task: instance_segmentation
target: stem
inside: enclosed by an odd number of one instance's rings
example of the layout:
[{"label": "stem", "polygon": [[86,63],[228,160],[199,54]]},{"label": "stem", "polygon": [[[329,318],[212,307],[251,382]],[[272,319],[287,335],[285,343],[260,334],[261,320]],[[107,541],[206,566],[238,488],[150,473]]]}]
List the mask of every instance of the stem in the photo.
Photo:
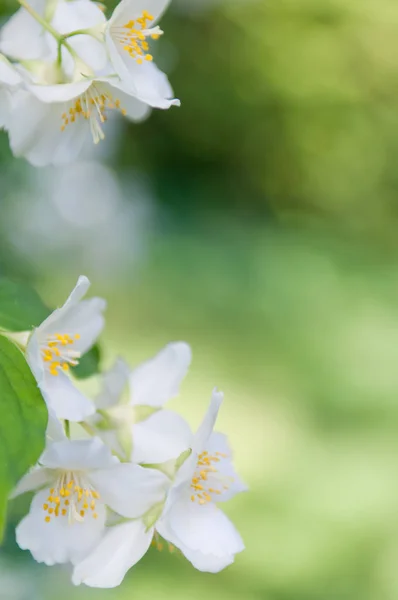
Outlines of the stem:
[{"label": "stem", "polygon": [[82,62],[78,55],[72,47],[67,43],[66,38],[71,36],[70,34],[66,35],[67,36],[62,35],[57,31],[39,14],[32,8],[26,0],[17,0],[22,7],[45,29],[56,39],[58,43],[57,58],[57,63],[60,67],[62,63],[62,45],[66,48],[74,59]]},{"label": "stem", "polygon": [[65,433],[68,439],[70,439],[70,422],[69,420],[65,420]]},{"label": "stem", "polygon": [[59,41],[62,37],[49,23],[30,6],[26,0],[18,0],[19,4],[45,29],[57,40]]},{"label": "stem", "polygon": [[63,34],[62,39],[65,40],[78,35],[89,35],[93,37],[95,37],[95,36],[91,30],[92,29],[79,29],[81,30],[76,30],[72,32],[65,34]]}]

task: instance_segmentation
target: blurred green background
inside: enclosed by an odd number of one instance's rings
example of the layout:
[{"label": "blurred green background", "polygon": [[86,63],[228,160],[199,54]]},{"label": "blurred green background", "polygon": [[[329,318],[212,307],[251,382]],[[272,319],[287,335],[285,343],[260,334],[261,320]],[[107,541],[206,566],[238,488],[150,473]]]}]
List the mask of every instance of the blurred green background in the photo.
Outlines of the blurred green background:
[{"label": "blurred green background", "polygon": [[[82,271],[93,280],[93,292],[109,299],[107,327],[103,337],[105,367],[120,353],[133,365],[151,356],[170,340],[185,339],[193,346],[194,361],[179,399],[170,403],[196,425],[204,412],[214,384],[227,394],[218,427],[230,435],[238,468],[251,490],[226,506],[248,547],[231,568],[218,575],[199,574],[180,557],[151,551],[116,591],[100,591],[70,586],[67,569],[40,567],[14,546],[12,522],[0,565],[0,597],[9,600],[125,600],[132,598],[188,600],[396,600],[398,594],[398,5],[396,0],[175,0],[161,25],[166,34],[157,47],[157,63],[167,71],[183,107],[154,114],[140,126],[116,123],[103,147],[71,168],[35,170],[10,155],[6,133],[0,134],[0,272],[9,276],[31,280],[50,303],[60,304]],[[19,501],[12,506],[11,520],[16,523],[25,509]],[[14,11],[16,2],[1,2],[3,18]]]}]

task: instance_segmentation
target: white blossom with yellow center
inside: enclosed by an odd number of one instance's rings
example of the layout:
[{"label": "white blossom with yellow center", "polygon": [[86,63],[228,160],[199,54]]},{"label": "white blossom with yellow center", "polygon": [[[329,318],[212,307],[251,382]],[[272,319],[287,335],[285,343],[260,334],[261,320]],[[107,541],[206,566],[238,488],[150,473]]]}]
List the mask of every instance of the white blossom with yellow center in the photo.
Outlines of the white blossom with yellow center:
[{"label": "white blossom with yellow center", "polygon": [[158,69],[153,61],[150,44],[164,33],[156,24],[168,6],[170,0],[122,0],[116,8],[105,29],[105,40],[110,60],[115,71],[125,85],[131,89],[138,99],[155,108],[167,109],[173,105],[179,106],[181,102],[173,97],[173,91],[165,74]]},{"label": "white blossom with yellow center", "polygon": [[12,110],[9,118],[8,129],[11,148],[15,156],[23,156],[36,166],[65,164],[78,158],[87,139],[91,137],[95,144],[105,138],[105,124],[111,112],[116,112],[134,121],[141,121],[148,113],[148,105],[141,101],[116,77],[108,76],[95,79],[88,78],[72,83],[48,85],[26,84],[25,88],[14,95]]},{"label": "white blossom with yellow center", "polygon": [[80,357],[92,347],[104,326],[103,312],[106,306],[105,301],[99,298],[83,299],[90,285],[89,280],[82,275],[78,281],[74,289],[63,306],[55,311],[39,326],[32,332],[28,340],[26,351],[27,360],[43,394],[49,409],[58,418],[73,421],[82,421],[88,416],[94,413],[95,409],[94,404],[75,387],[69,376],[70,367],[77,365]]},{"label": "white blossom with yellow center", "polygon": [[[209,409],[198,431],[191,439],[191,454],[181,466],[170,490],[163,508],[149,516],[150,527],[147,520],[136,520],[113,527],[87,557],[74,567],[73,581],[76,585],[82,583],[95,587],[114,587],[120,584],[128,570],[144,555],[154,539],[158,549],[162,547],[159,535],[168,542],[170,550],[176,548],[200,571],[218,572],[233,562],[235,554],[244,550],[244,544],[238,532],[228,518],[218,507],[216,503],[228,500],[238,493],[247,489],[233,468],[230,448],[225,435],[212,432],[222,400],[222,394],[214,391]],[[175,436],[180,433],[176,429]],[[117,552],[118,560],[114,559]]]},{"label": "white blossom with yellow center", "polygon": [[104,531],[106,518],[106,506],[126,518],[139,518],[155,504],[163,500],[167,484],[167,478],[158,471],[118,461],[98,438],[87,440],[66,440],[50,443],[40,459],[40,466],[29,473],[21,480],[12,497],[31,490],[38,490],[33,498],[29,513],[18,526],[16,532],[17,543],[23,549],[29,550],[37,561],[49,564],[70,562],[75,563],[84,558],[99,541]]}]

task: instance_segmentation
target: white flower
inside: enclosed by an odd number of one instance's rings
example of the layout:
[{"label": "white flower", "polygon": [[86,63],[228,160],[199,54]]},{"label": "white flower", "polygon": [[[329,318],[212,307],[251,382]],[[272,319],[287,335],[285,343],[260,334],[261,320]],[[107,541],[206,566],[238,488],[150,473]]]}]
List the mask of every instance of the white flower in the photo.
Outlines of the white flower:
[{"label": "white flower", "polygon": [[152,107],[166,109],[173,105],[179,106],[180,102],[172,98],[173,92],[165,74],[160,71],[153,63],[153,58],[149,52],[149,45],[148,40],[158,38],[163,32],[155,24],[167,7],[169,0],[122,0],[116,8],[106,27],[105,34],[105,39],[111,62],[116,72],[125,85],[130,87],[135,96]]},{"label": "white flower", "polygon": [[10,63],[6,60],[4,56],[0,55],[0,129],[4,127],[9,121],[9,116],[12,104],[11,99],[11,91],[17,87],[20,84],[21,80],[20,76]]},{"label": "white flower", "polygon": [[75,563],[84,558],[100,539],[105,527],[106,506],[127,518],[137,518],[144,514],[149,508],[163,499],[168,479],[157,471],[119,462],[97,437],[90,440],[64,441],[50,443],[40,459],[40,467],[33,470],[22,479],[13,494],[14,497],[30,490],[38,490],[32,501],[29,514],[21,521],[16,530],[16,538],[19,546],[30,551],[35,559],[48,565],[70,562]]},{"label": "white flower", "polygon": [[[190,428],[181,416],[170,410],[160,410],[166,402],[178,395],[181,383],[187,372],[191,361],[191,348],[182,341],[169,344],[154,357],[140,365],[131,372],[127,364],[119,359],[112,368],[103,378],[103,389],[95,400],[96,407],[106,419],[103,427],[97,429],[97,434],[118,454],[125,455],[136,463],[154,464],[178,457],[189,445],[191,434]],[[102,419],[100,415],[96,415],[90,422],[95,426],[100,426]]]},{"label": "white flower", "polygon": [[100,78],[95,80],[87,79],[78,82],[54,85],[27,85],[27,90],[16,91],[13,101],[13,106],[8,125],[9,136],[11,148],[15,156],[25,156],[34,166],[58,165],[70,162],[77,158],[87,137],[91,133],[94,143],[97,143],[104,138],[103,125],[107,119],[110,111],[117,111],[133,120],[141,120],[148,112],[148,107],[129,94],[117,78]]},{"label": "white flower", "polygon": [[159,534],[170,543],[177,547],[196,568],[202,571],[218,572],[233,562],[235,554],[243,550],[244,545],[239,534],[224,513],[217,507],[216,503],[226,501],[246,488],[234,470],[231,460],[231,452],[224,435],[212,432],[222,399],[222,394],[214,391],[210,407],[198,431],[191,439],[192,452],[182,465],[170,490],[162,514],[153,513],[153,517],[149,516],[149,521],[141,519],[115,526],[109,530],[100,542],[88,556],[75,566],[73,577],[74,584],[84,583],[93,587],[114,587],[120,584],[126,573],[146,552],[155,534]]},{"label": "white flower", "polygon": [[73,384],[68,375],[69,367],[77,364],[81,355],[91,348],[104,326],[104,318],[102,314],[106,306],[105,301],[99,298],[93,298],[86,300],[82,300],[90,285],[89,280],[85,277],[80,277],[74,289],[63,306],[52,313],[41,325],[34,329],[28,340],[26,351],[27,360],[43,394],[49,409],[55,413],[56,417],[73,421],[82,421],[95,411],[94,404],[79,391]]},{"label": "white flower", "polygon": [[[15,60],[34,60],[55,61],[57,56],[57,42],[28,12],[25,8],[20,8],[7,22],[0,31],[0,50]],[[50,6],[47,0],[29,0],[29,3],[39,16],[46,19],[53,28],[60,34],[67,34],[74,31],[96,27],[103,25],[106,21],[105,17],[98,4],[87,0],[57,0]],[[105,45],[88,35],[80,35],[69,39],[69,44],[79,55],[80,59],[93,69],[99,69],[103,68],[107,60]],[[62,54],[63,65],[66,72],[73,72],[73,61],[68,51],[63,47]]]}]

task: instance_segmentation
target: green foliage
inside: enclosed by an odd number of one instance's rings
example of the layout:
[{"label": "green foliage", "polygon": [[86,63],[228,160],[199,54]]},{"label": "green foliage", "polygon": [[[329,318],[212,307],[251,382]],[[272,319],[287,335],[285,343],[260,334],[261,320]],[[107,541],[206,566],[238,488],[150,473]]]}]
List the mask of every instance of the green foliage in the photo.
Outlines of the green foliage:
[{"label": "green foliage", "polygon": [[0,278],[0,328],[17,332],[30,330],[38,325],[49,316],[51,311],[45,305],[35,290],[25,284],[11,281],[5,278]]},{"label": "green foliage", "polygon": [[81,358],[78,365],[72,369],[73,375],[79,379],[84,379],[94,375],[99,372],[99,368],[101,357],[101,352],[98,343]]},{"label": "green foliage", "polygon": [[9,494],[17,482],[38,459],[44,447],[45,433],[47,422],[47,410],[36,382],[20,350],[6,338],[0,335],[0,436],[1,440],[0,453],[0,537],[4,529],[7,501]]}]

